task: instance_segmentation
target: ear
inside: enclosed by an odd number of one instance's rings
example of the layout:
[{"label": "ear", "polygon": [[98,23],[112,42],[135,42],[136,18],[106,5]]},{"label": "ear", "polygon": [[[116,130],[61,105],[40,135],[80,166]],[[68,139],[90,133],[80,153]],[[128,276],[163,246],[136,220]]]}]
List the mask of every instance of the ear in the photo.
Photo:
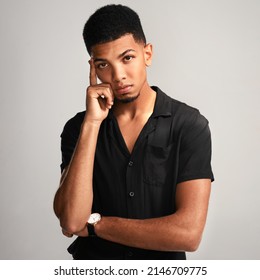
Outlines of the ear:
[{"label": "ear", "polygon": [[144,54],[145,64],[148,68],[152,63],[153,49],[152,44],[149,43],[145,45],[144,48]]}]

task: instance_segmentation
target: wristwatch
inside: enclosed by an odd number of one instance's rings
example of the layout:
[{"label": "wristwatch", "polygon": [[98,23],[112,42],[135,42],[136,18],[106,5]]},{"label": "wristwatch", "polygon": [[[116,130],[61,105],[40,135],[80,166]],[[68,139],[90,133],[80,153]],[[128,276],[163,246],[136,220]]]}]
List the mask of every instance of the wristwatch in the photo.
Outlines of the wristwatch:
[{"label": "wristwatch", "polygon": [[89,236],[92,237],[97,236],[95,232],[95,226],[101,219],[101,215],[98,213],[92,213],[89,218],[87,225],[88,231]]}]

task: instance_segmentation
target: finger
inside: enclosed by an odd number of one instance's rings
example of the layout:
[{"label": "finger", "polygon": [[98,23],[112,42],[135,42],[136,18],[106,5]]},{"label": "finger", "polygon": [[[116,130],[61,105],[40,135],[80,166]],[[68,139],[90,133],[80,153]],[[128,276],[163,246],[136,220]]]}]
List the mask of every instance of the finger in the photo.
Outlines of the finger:
[{"label": "finger", "polygon": [[112,90],[109,84],[108,85],[102,86],[96,89],[96,93],[97,93],[99,97],[108,109],[110,109],[114,103],[114,99]]},{"label": "finger", "polygon": [[89,77],[91,87],[92,86],[97,85],[97,78],[94,62],[92,57],[89,61],[90,67],[90,72]]}]

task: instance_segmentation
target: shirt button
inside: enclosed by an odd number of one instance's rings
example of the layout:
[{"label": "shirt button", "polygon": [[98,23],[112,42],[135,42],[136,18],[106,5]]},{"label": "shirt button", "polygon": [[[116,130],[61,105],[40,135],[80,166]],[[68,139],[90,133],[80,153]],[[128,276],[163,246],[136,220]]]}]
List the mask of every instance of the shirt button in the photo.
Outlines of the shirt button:
[{"label": "shirt button", "polygon": [[134,192],[130,192],[129,195],[131,197],[132,197],[136,194]]},{"label": "shirt button", "polygon": [[127,255],[129,256],[127,257],[133,257],[133,252],[132,251],[128,251]]},{"label": "shirt button", "polygon": [[129,167],[133,166],[133,161],[129,161],[128,165]]}]

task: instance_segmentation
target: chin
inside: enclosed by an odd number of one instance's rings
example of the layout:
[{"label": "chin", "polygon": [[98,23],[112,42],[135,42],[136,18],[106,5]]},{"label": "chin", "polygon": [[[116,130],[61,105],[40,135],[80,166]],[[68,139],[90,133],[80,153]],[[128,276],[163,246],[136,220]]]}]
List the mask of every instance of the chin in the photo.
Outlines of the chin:
[{"label": "chin", "polygon": [[130,103],[136,100],[140,95],[140,94],[139,92],[136,96],[132,96],[128,97],[126,96],[122,98],[115,98],[118,102],[125,103]]}]

